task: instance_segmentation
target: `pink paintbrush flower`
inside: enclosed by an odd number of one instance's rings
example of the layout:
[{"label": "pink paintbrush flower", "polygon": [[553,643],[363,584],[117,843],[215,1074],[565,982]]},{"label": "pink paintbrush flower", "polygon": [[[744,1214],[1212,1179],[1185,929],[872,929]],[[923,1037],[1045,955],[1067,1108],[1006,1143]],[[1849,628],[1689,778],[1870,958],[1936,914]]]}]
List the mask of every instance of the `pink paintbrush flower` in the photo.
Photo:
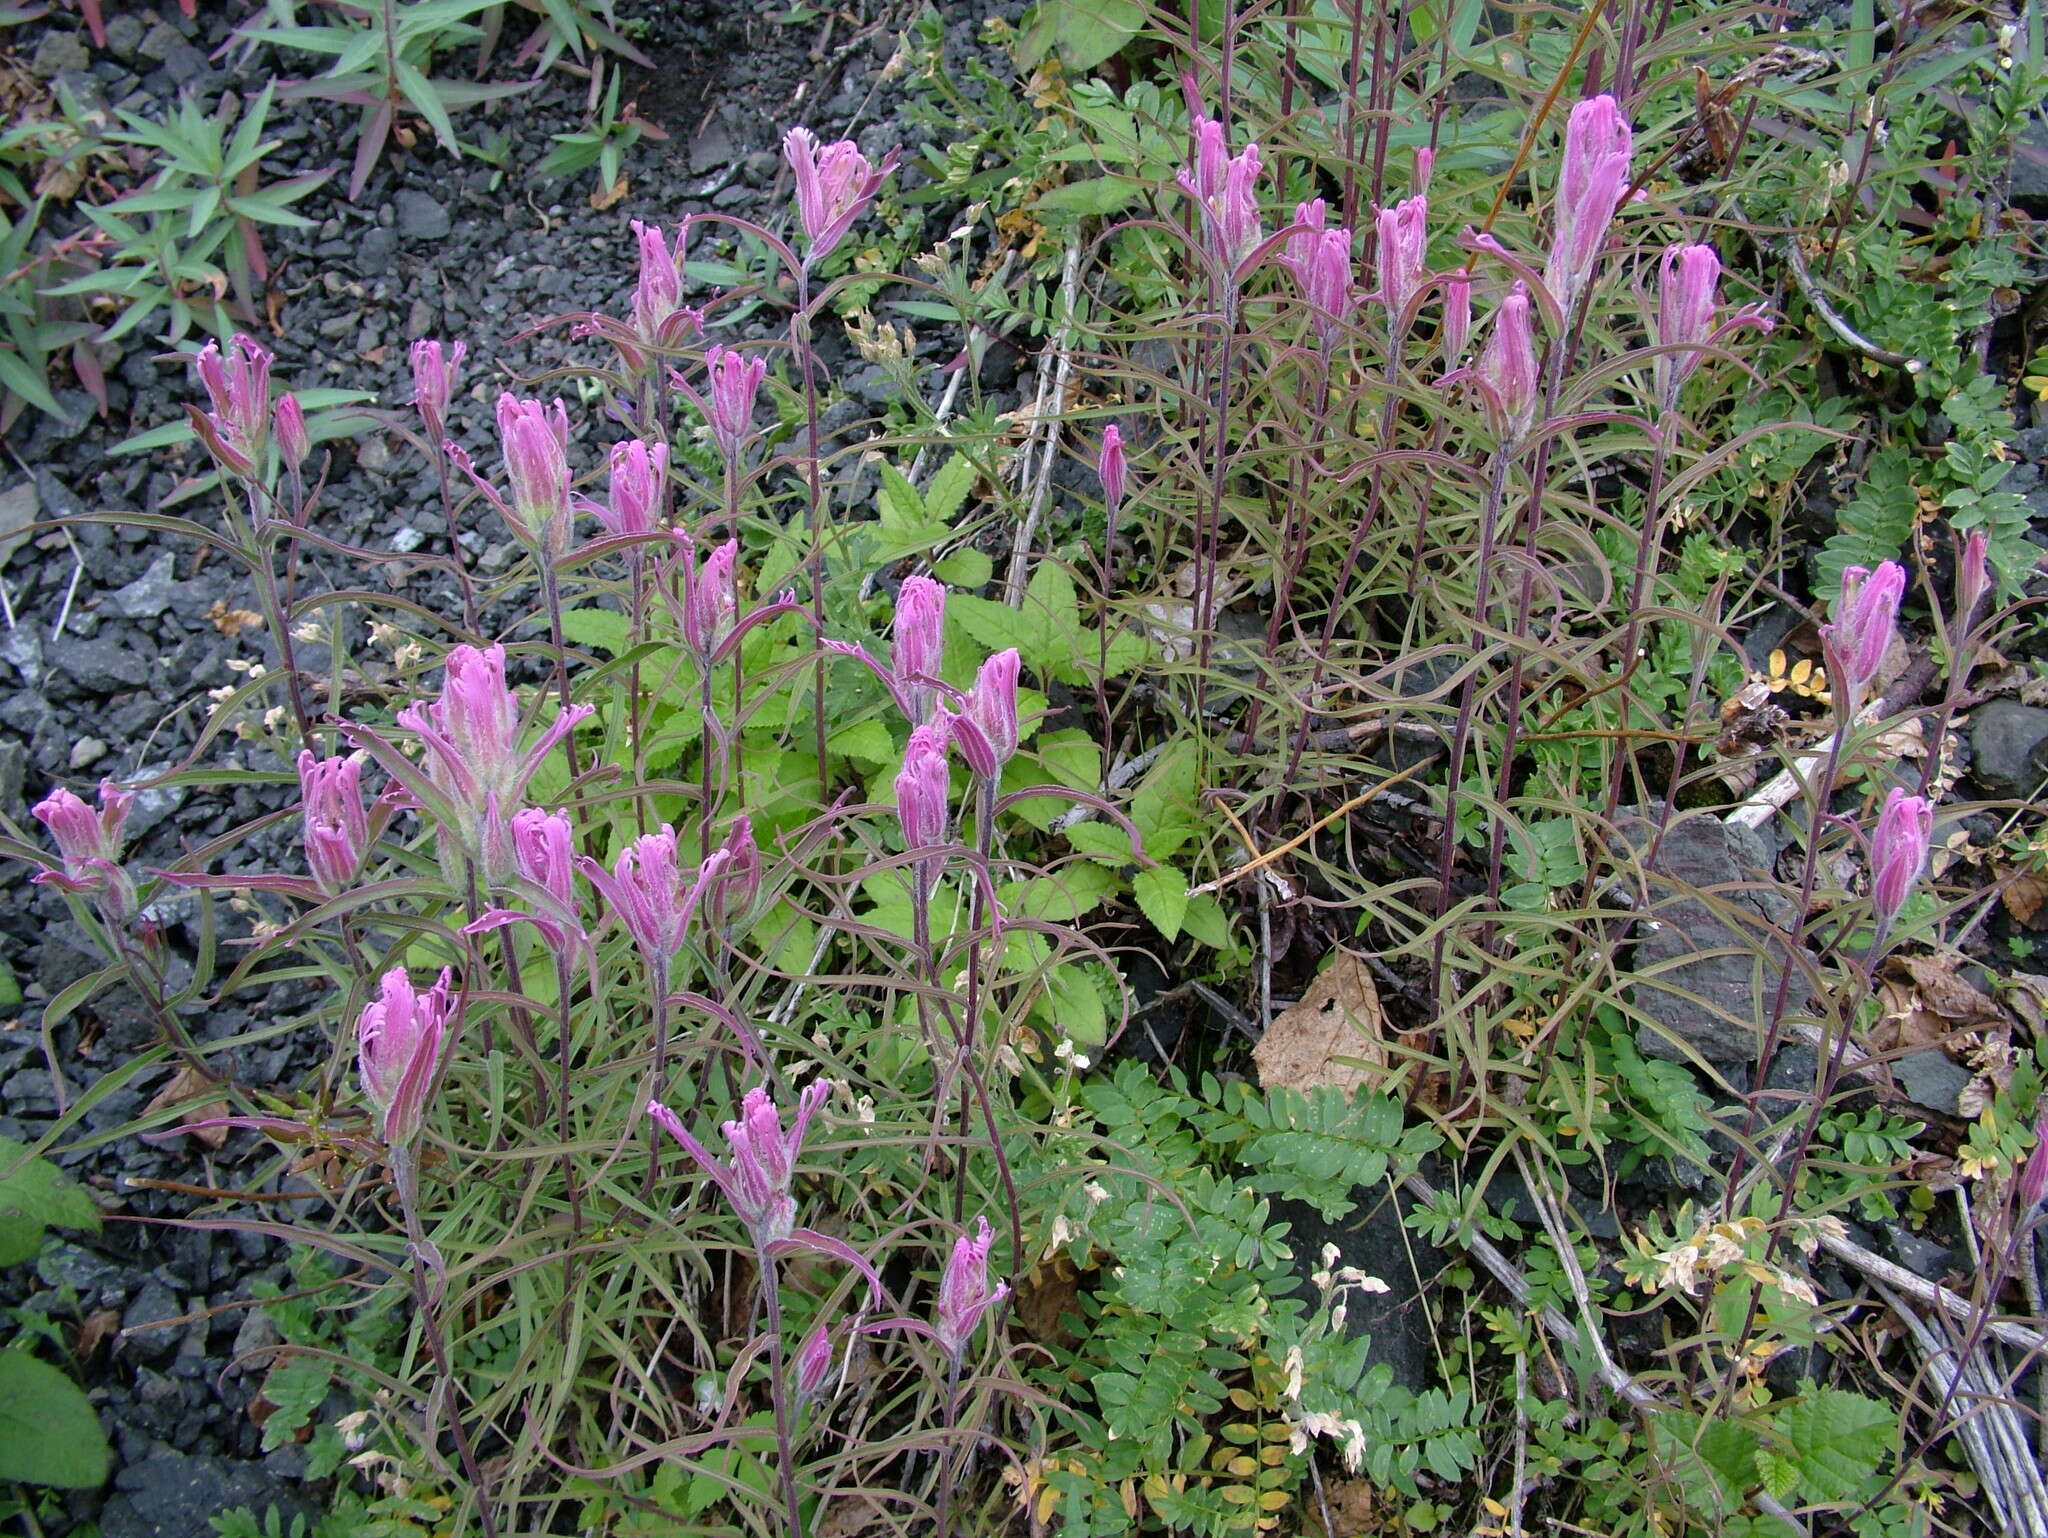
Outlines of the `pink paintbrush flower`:
[{"label": "pink paintbrush flower", "polygon": [[899,589],[892,626],[892,668],[911,702],[913,722],[927,721],[938,697],[934,685],[941,667],[946,589],[942,584],[921,574],[905,578]]},{"label": "pink paintbrush flower", "polygon": [[795,1231],[796,1205],[791,1187],[807,1126],[831,1090],[829,1084],[819,1080],[803,1089],[789,1130],[783,1130],[780,1111],[764,1089],[754,1088],[743,1097],[740,1116],[721,1127],[730,1151],[730,1160],[719,1160],[701,1145],[669,1108],[652,1102],[647,1111],[716,1183],[761,1250],[790,1238]]},{"label": "pink paintbrush flower", "polygon": [[620,853],[610,873],[592,858],[578,857],[578,866],[604,897],[657,975],[664,973],[686,940],[691,920],[711,883],[721,874],[730,856],[717,849],[698,867],[685,867],[680,860],[677,837],[672,826],[664,824],[658,831],[638,837]]},{"label": "pink paintbrush flower", "polygon": [[437,446],[445,441],[447,415],[466,350],[466,343],[457,341],[447,348],[439,339],[420,339],[411,344],[410,355],[414,402],[427,432],[429,442]]},{"label": "pink paintbrush flower", "polygon": [[751,428],[757,395],[765,376],[767,365],[765,357],[715,345],[706,352],[707,392],[703,407],[712,439],[727,462],[737,464],[743,444]]},{"label": "pink paintbrush flower", "polygon": [[246,477],[256,472],[262,464],[271,424],[269,377],[273,354],[250,338],[238,332],[231,337],[226,353],[212,340],[193,355],[193,365],[210,399],[211,410],[203,413],[196,407],[187,407],[189,419],[214,460],[232,474]]},{"label": "pink paintbrush flower", "polygon": [[1883,561],[1874,573],[1855,565],[1843,571],[1841,591],[1833,607],[1833,623],[1821,628],[1832,654],[1832,664],[1847,708],[1853,710],[1877,676],[1896,633],[1896,618],[1906,585],[1906,574],[1898,562]]},{"label": "pink paintbrush flower", "polygon": [[1018,698],[1019,654],[1014,647],[991,655],[979,669],[974,687],[967,693],[961,714],[947,718],[950,735],[970,770],[981,779],[994,782],[1019,745]]},{"label": "pink paintbrush flower", "polygon": [[797,126],[784,137],[784,153],[794,177],[800,221],[808,239],[803,261],[808,268],[821,262],[840,244],[852,225],[873,200],[887,176],[898,164],[901,152],[893,149],[878,168],[870,164],[853,140],[841,140],[821,147],[809,129]]},{"label": "pink paintbrush flower", "polygon": [[930,723],[912,729],[900,772],[895,780],[898,816],[907,850],[926,850],[945,843],[950,814],[947,750],[947,733],[941,725]]},{"label": "pink paintbrush flower", "polygon": [[1591,277],[1615,213],[1631,184],[1632,130],[1611,95],[1603,94],[1577,104],[1570,114],[1553,206],[1553,242],[1544,282],[1567,315]]},{"label": "pink paintbrush flower", "polygon": [[1120,508],[1126,491],[1127,469],[1123,438],[1119,427],[1114,423],[1105,428],[1098,458],[1098,475],[1102,485],[1108,514],[1112,520]]},{"label": "pink paintbrush flower", "polygon": [[361,790],[361,765],[351,757],[320,758],[302,749],[297,760],[304,821],[303,841],[306,857],[317,887],[328,896],[336,896],[353,886],[367,856],[371,841],[370,821]]},{"label": "pink paintbrush flower", "polygon": [[609,456],[609,493],[607,502],[593,507],[608,534],[618,536],[651,534],[662,525],[666,503],[668,447],[635,439],[612,445]]},{"label": "pink paintbrush flower", "polygon": [[1378,296],[1386,310],[1390,331],[1399,331],[1410,306],[1427,281],[1428,203],[1425,196],[1415,195],[1377,213],[1376,220],[1380,282]]},{"label": "pink paintbrush flower", "polygon": [[382,977],[379,999],[362,1009],[357,1024],[359,1070],[364,1089],[378,1113],[378,1134],[388,1147],[399,1149],[409,1146],[420,1130],[440,1059],[448,1022],[454,1008],[450,969],[443,968],[435,985],[424,994],[417,991],[404,968],[394,968]]},{"label": "pink paintbrush flower", "polygon": [[1872,841],[1872,902],[1881,923],[1888,924],[1899,914],[1926,864],[1933,827],[1934,810],[1931,802],[1895,787],[1888,792]]},{"label": "pink paintbrush flower", "polygon": [[110,780],[102,780],[99,789],[99,807],[95,809],[66,788],[56,787],[30,810],[56,840],[64,868],[60,871],[44,871],[33,877],[34,883],[52,885],[65,892],[97,899],[109,920],[119,922],[135,914],[135,888],[120,863],[124,845],[124,828],[136,796]]},{"label": "pink paintbrush flower", "polygon": [[1539,395],[1538,361],[1533,338],[1531,303],[1526,285],[1518,280],[1500,305],[1476,367],[1477,377],[1500,414],[1504,437],[1510,444],[1522,440],[1534,425]]},{"label": "pink paintbrush flower", "polygon": [[986,1217],[977,1218],[978,1231],[973,1238],[964,1233],[956,1239],[941,1280],[934,1315],[934,1332],[941,1346],[957,1363],[988,1310],[1008,1294],[1008,1283],[989,1286],[988,1259],[993,1237]]}]

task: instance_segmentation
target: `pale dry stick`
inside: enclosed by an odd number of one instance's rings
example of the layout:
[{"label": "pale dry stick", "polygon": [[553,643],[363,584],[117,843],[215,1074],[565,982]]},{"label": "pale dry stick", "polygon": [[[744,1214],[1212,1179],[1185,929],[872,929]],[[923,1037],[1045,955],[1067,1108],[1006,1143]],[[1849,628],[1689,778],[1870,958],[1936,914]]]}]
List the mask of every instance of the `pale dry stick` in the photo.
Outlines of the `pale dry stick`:
[{"label": "pale dry stick", "polygon": [[[1821,1232],[1818,1244],[1832,1255],[1866,1273],[1873,1281],[1945,1312],[1967,1326],[1984,1310],[1968,1299],[1866,1249],[1848,1238]],[[1985,1332],[2015,1347],[2034,1352],[2048,1353],[2048,1334],[2011,1321],[1990,1318],[1984,1325]]]},{"label": "pale dry stick", "polygon": [[1815,312],[1838,338],[1853,349],[1879,362],[1903,369],[1911,374],[1922,373],[1928,365],[1926,361],[1884,348],[1859,334],[1818,292],[1795,238],[1775,248],[1786,261],[1803,296]]},{"label": "pale dry stick", "polygon": [[[1105,799],[1113,792],[1122,788],[1151,767],[1165,753],[1165,744],[1121,760],[1104,777],[1100,793]],[[1100,808],[1089,804],[1082,804],[1055,818],[1049,830],[1058,834],[1101,815]]]},{"label": "pale dry stick", "polygon": [[[1672,1408],[1616,1364],[1606,1352],[1598,1330],[1591,1332],[1599,1364],[1598,1376],[1612,1393],[1645,1416]],[[1531,1297],[1531,1286],[1508,1258],[1484,1236],[1475,1232],[1458,1239],[1468,1253],[1484,1267],[1516,1302],[1527,1308]],[[1535,1315],[1546,1331],[1559,1341],[1567,1344],[1579,1341],[1580,1333],[1559,1309],[1545,1304]],[[1759,1510],[1785,1523],[1791,1531],[1806,1536],[1808,1527],[1766,1491],[1759,1489],[1750,1497]],[[1402,1187],[1418,1201],[1431,1205],[1438,1199],[1435,1190],[1417,1174],[1403,1178]]]},{"label": "pale dry stick", "polygon": [[[1723,819],[1730,825],[1760,830],[1776,813],[1806,792],[1812,776],[1829,760],[1829,749],[1823,747],[1799,754],[1789,768],[1782,771],[1754,792]],[[1854,725],[1863,726],[1880,719],[1884,700],[1869,703],[1857,716]]]},{"label": "pale dry stick", "polygon": [[1976,1362],[1961,1360],[1955,1348],[1881,1283],[1873,1285],[1907,1327],[1945,1399],[1957,1408],[1954,1431],[2000,1519],[2001,1531],[2033,1538],[2048,1538],[2048,1488],[2043,1485],[2040,1469],[2028,1453],[2013,1404],[1978,1372]]},{"label": "pale dry stick", "polygon": [[1516,1395],[1513,1464],[1507,1531],[1509,1538],[1524,1538],[1524,1518],[1528,1421],[1525,1405],[1528,1392],[1528,1362],[1526,1354],[1517,1354],[1515,1358]]},{"label": "pale dry stick", "polygon": [[[962,366],[954,371],[934,412],[933,425],[935,430],[941,431],[950,419],[957,396],[973,365],[966,361],[964,352]],[[927,459],[934,447],[933,442],[926,442],[919,447],[907,477],[914,486],[921,486]],[[1014,265],[1016,254],[1014,250],[1004,252],[1002,263],[984,286],[984,290],[991,285],[999,289],[1005,284]],[[968,341],[971,346],[971,332]]]},{"label": "pale dry stick", "polygon": [[[1005,584],[1005,601],[1011,608],[1021,607],[1032,543],[1050,493],[1052,471],[1059,451],[1061,413],[1073,367],[1072,336],[1075,323],[1075,299],[1079,284],[1080,245],[1069,245],[1063,264],[1060,298],[1060,322],[1054,338],[1055,362],[1049,377],[1041,364],[1038,394],[1034,403],[1033,435],[1021,457],[1022,472],[1032,483],[1026,517],[1013,550]],[[1030,466],[1031,444],[1042,441],[1042,450],[1035,473]],[[1046,401],[1049,382],[1051,401]]]},{"label": "pale dry stick", "polygon": [[1390,788],[1435,765],[1439,760],[1433,755],[1376,783],[1365,791],[1349,799],[1290,839],[1270,849],[1256,853],[1252,858],[1211,881],[1190,889],[1189,897],[1215,892],[1228,884],[1263,868],[1299,847],[1327,826],[1373,800]]},{"label": "pale dry stick", "polygon": [[[779,1027],[786,1027],[793,1017],[807,983],[799,979],[770,1012],[769,1019]],[[814,974],[823,961],[831,939],[830,931],[823,931],[820,936],[807,969],[807,973]]]}]

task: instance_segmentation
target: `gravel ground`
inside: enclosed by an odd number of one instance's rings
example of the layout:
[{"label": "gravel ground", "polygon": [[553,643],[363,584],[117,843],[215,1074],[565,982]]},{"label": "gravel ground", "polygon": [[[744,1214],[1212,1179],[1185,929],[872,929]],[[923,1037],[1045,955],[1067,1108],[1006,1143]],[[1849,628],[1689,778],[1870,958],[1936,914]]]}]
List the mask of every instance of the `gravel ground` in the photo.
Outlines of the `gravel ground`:
[{"label": "gravel ground", "polygon": [[[520,335],[565,311],[625,308],[635,273],[630,223],[713,209],[786,225],[790,201],[777,145],[786,127],[805,122],[826,138],[851,133],[872,153],[918,142],[883,71],[910,11],[866,4],[866,24],[778,24],[767,8],[693,0],[628,2],[656,68],[628,74],[627,93],[670,136],[628,152],[629,195],[602,211],[589,205],[595,174],[548,181],[531,174],[555,135],[579,127],[583,82],[559,74],[535,92],[458,119],[467,139],[485,125],[509,135],[505,169],[431,152],[389,153],[354,204],[345,195],[354,111],[311,100],[274,106],[269,177],[337,166],[337,176],[298,206],[314,227],[269,234],[277,384],[362,389],[390,407],[410,402],[407,345],[423,335],[466,339],[471,353],[451,434],[494,463],[491,403],[500,389],[557,365],[567,344],[560,329]],[[237,1132],[217,1151],[188,1135],[116,1139],[60,1158],[95,1190],[111,1221],[88,1242],[53,1239],[36,1265],[0,1274],[0,1304],[31,1303],[74,1331],[96,1315],[104,1336],[85,1360],[85,1379],[116,1450],[116,1476],[107,1490],[74,1494],[52,1535],[93,1520],[105,1538],[203,1535],[207,1518],[233,1505],[318,1509],[295,1445],[264,1455],[251,1410],[263,1369],[237,1359],[276,1340],[268,1316],[239,1306],[259,1281],[287,1284],[283,1246],[261,1235],[175,1228],[146,1221],[190,1212],[192,1196],[133,1185],[139,1179],[236,1189],[268,1146]],[[263,659],[260,634],[223,635],[209,608],[253,608],[252,595],[190,544],[144,528],[82,525],[72,537],[36,532],[0,561],[13,621],[0,640],[0,811],[32,830],[26,809],[57,781],[86,792],[102,775],[132,780],[165,770],[193,751],[213,689],[242,680],[234,665]],[[27,997],[0,1017],[0,1134],[32,1141],[95,1080],[155,1038],[153,1024],[132,996],[103,996],[42,1040],[42,1004],[100,963],[59,898],[0,861],[0,957]],[[177,418],[197,392],[186,367],[143,338],[107,367],[112,412],[102,421],[83,391],[62,391],[63,421],[27,412],[6,441],[15,473],[0,485],[0,507],[34,501],[42,518],[109,509],[216,519],[208,497],[176,498],[201,465],[197,449],[115,457],[109,449],[134,432]],[[252,93],[284,62],[226,54],[227,22],[165,8],[111,17],[104,52],[65,11],[13,33],[13,50],[33,71],[111,107],[160,112],[181,94]],[[446,535],[433,468],[395,433],[338,443],[317,526],[333,539],[382,551],[445,554]],[[153,866],[294,800],[283,787],[146,793],[130,823],[134,863]],[[236,1079],[249,1086],[293,1086],[328,1055],[330,1043],[300,1029],[234,1053]],[[290,984],[187,1021],[201,1040],[219,1041],[318,1006],[314,988]],[[857,362],[833,372],[844,398],[827,425],[855,423],[881,409],[881,377]],[[449,579],[397,562],[367,580],[453,613]],[[87,1133],[108,1132],[139,1114],[168,1071],[105,1098],[83,1117]],[[982,20],[1022,6],[981,0],[947,8],[949,57],[977,46]],[[488,575],[513,556],[502,530],[473,521],[461,536],[473,568]],[[251,841],[244,860],[295,870],[295,823],[286,817]],[[196,955],[198,905],[167,911],[174,971]],[[313,588],[365,581],[327,557],[310,558],[303,580]],[[583,413],[578,463],[592,466],[616,432]],[[205,760],[281,770],[269,754],[220,740]]]}]

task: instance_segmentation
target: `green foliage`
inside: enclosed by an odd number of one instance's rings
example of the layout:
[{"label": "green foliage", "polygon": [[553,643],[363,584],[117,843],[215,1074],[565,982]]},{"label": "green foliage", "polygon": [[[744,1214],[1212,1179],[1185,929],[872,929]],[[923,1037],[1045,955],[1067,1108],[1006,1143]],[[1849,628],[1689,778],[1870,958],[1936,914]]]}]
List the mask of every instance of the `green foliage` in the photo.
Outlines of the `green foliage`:
[{"label": "green foliage", "polygon": [[588,126],[575,132],[553,135],[557,147],[544,157],[536,169],[541,176],[566,177],[596,167],[598,175],[598,197],[605,197],[621,185],[624,154],[649,133],[653,126],[639,117],[630,102],[622,112],[619,102],[623,73],[616,67],[612,68],[610,82]]},{"label": "green foliage", "polygon": [[96,1414],[82,1391],[61,1371],[19,1349],[0,1349],[0,1479],[71,1488],[96,1488],[108,1478],[110,1452]]},{"label": "green foliage", "polygon": [[48,1226],[99,1231],[99,1214],[87,1190],[48,1161],[31,1155],[24,1145],[0,1136],[0,1265],[17,1264],[35,1257]]}]

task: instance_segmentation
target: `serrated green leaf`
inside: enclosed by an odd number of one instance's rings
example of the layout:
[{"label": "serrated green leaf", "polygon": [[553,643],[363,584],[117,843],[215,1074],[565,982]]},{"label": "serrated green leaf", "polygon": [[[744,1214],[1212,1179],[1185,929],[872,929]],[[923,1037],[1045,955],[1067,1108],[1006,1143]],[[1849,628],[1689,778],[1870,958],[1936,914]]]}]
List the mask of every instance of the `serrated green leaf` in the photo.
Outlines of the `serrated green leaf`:
[{"label": "serrated green leaf", "polygon": [[272,1451],[295,1438],[298,1431],[306,1427],[326,1397],[331,1381],[330,1371],[324,1364],[308,1358],[297,1357],[271,1370],[263,1382],[262,1396],[276,1407],[263,1424],[262,1446],[265,1451]]},{"label": "serrated green leaf", "polygon": [[926,515],[933,521],[950,525],[964,505],[976,482],[979,472],[967,454],[955,452],[932,477],[925,490],[923,503]]},{"label": "serrated green leaf", "polygon": [[630,619],[626,615],[612,611],[595,609],[576,609],[562,612],[561,618],[564,636],[573,645],[598,648],[614,658],[629,650]]},{"label": "serrated green leaf", "polygon": [[1759,1447],[1755,1455],[1756,1468],[1766,1490],[1776,1500],[1782,1501],[1788,1498],[1799,1483],[1799,1469],[1794,1461],[1781,1457],[1770,1449]]},{"label": "serrated green leaf", "polygon": [[1182,931],[1202,944],[1218,951],[1230,951],[1233,946],[1228,916],[1215,895],[1206,893],[1190,897],[1182,916]]},{"label": "serrated green leaf", "polygon": [[[1893,1407],[1847,1390],[1818,1387],[1781,1410],[1775,1422],[1800,1482],[1811,1497],[1824,1501],[1846,1500],[1858,1493],[1875,1472],[1892,1443],[1898,1417]],[[1759,1452],[1760,1466],[1767,1454]]]},{"label": "serrated green leaf", "polygon": [[20,1350],[0,1350],[0,1479],[67,1488],[91,1489],[104,1483],[109,1473],[109,1449],[95,1412],[83,1391],[58,1369]]},{"label": "serrated green leaf", "polygon": [[87,1190],[46,1160],[29,1156],[26,1145],[0,1136],[0,1265],[15,1264],[34,1257],[46,1227],[62,1227],[98,1231],[99,1214]]},{"label": "serrated green leaf", "polygon": [[827,748],[831,753],[873,764],[892,764],[900,755],[900,750],[886,723],[875,717],[843,727],[828,738]]},{"label": "serrated green leaf", "polygon": [[1132,879],[1133,894],[1145,916],[1166,940],[1171,941],[1179,936],[1189,902],[1187,883],[1184,875],[1173,867],[1161,865],[1142,870]]},{"label": "serrated green leaf", "polygon": [[998,893],[1004,912],[1012,917],[1031,918],[1053,923],[1071,923],[1098,907],[1118,885],[1117,875],[1093,861],[1071,863],[1025,882],[1005,885]]},{"label": "serrated green leaf", "polygon": [[1071,847],[1092,857],[1104,859],[1119,867],[1130,864],[1134,859],[1128,835],[1120,828],[1106,822],[1088,821],[1075,824],[1063,831]]},{"label": "serrated green leaf", "polygon": [[956,589],[972,590],[984,587],[992,578],[993,566],[991,558],[980,549],[964,548],[955,551],[935,562],[932,569],[935,577]]},{"label": "serrated green leaf", "polygon": [[935,521],[927,512],[924,500],[903,473],[891,464],[883,463],[880,467],[879,513],[882,527],[892,532],[902,532],[927,525]]}]

